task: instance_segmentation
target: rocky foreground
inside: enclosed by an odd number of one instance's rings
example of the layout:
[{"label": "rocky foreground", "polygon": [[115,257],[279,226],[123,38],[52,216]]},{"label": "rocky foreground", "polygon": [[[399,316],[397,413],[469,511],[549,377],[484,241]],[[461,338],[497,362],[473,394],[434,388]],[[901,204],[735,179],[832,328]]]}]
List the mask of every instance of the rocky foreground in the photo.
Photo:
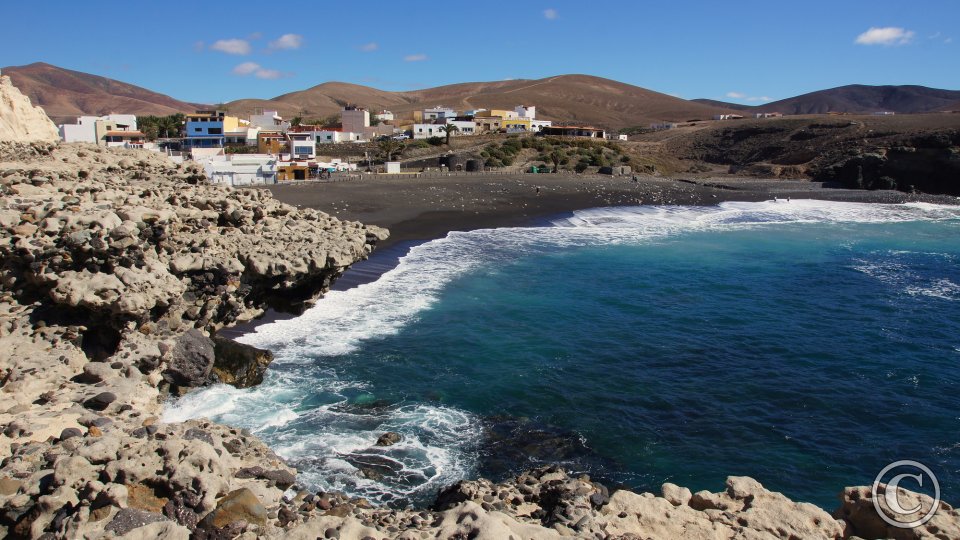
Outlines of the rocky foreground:
[{"label": "rocky foreground", "polygon": [[[945,505],[926,526],[908,531],[888,527],[874,511],[869,488],[847,488],[835,514],[769,491],[750,478],[730,477],[723,493],[697,492],[666,483],[660,495],[616,491],[553,467],[534,470],[497,485],[486,480],[466,481],[443,490],[431,509],[390,510],[342,494],[311,492],[297,483],[296,471],[248,432],[200,420],[168,425],[158,420],[165,397],[218,381],[242,387],[260,383],[270,354],[215,338],[218,328],[255,317],[275,298],[314,298],[355,261],[365,258],[387,231],[279,203],[262,190],[237,190],[207,185],[196,167],[174,164],[157,154],[74,145],[0,143],[0,393],[0,536],[11,538],[409,538],[744,538],[767,539],[846,538],[960,538],[960,514]],[[929,507],[930,498],[903,492]]]}]

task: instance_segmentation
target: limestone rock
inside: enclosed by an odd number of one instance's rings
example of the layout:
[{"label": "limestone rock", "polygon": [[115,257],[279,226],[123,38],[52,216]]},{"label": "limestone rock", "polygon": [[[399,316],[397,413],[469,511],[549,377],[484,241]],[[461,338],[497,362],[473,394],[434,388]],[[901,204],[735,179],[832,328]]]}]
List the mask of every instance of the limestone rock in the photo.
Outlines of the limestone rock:
[{"label": "limestone rock", "polygon": [[253,524],[264,525],[267,519],[267,511],[253,492],[246,488],[241,488],[227,494],[224,498],[220,500],[216,508],[201,521],[202,527],[219,529],[240,521]]},{"label": "limestone rock", "polygon": [[0,76],[0,140],[19,141],[23,142],[34,141],[59,141],[59,130],[48,117],[41,107],[32,105],[28,97],[22,94],[13,84],[9,76]]}]

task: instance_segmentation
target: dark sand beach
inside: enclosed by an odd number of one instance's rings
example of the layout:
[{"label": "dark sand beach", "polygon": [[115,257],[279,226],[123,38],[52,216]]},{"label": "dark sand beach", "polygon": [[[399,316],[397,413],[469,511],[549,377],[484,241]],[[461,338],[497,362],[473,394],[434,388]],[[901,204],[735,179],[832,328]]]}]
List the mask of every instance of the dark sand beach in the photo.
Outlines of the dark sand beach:
[{"label": "dark sand beach", "polygon": [[803,180],[771,180],[747,178],[668,178],[639,176],[636,182],[631,177],[589,176],[566,174],[540,174],[492,175],[477,174],[468,176],[430,177],[426,178],[364,175],[359,179],[331,182],[276,185],[269,188],[276,198],[286,203],[318,209],[341,219],[357,221],[389,228],[391,237],[377,247],[381,250],[399,242],[420,241],[443,237],[448,231],[529,225],[546,218],[585,208],[644,204],[659,205],[712,205],[727,201],[758,201],[776,198],[814,199],[859,202],[896,203],[914,201],[955,204],[959,202],[956,197],[905,193],[896,191],[869,191],[831,188],[820,183]]}]

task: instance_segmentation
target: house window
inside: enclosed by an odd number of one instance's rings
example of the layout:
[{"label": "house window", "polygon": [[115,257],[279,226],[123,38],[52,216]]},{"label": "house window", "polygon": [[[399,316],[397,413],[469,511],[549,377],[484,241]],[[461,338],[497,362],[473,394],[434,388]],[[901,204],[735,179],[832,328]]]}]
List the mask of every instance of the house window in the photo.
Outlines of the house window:
[{"label": "house window", "polygon": [[202,128],[196,127],[198,128],[194,128],[194,131],[197,132],[202,132]]},{"label": "house window", "polygon": [[222,134],[222,128],[208,128],[208,133],[212,135],[218,135]]}]

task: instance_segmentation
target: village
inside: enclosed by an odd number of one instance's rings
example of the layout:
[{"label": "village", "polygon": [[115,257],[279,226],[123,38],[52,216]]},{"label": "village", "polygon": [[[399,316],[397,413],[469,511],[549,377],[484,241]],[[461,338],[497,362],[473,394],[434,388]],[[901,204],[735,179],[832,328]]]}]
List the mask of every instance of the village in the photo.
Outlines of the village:
[{"label": "village", "polygon": [[[425,141],[437,145],[454,137],[467,137],[485,134],[532,135],[627,140],[627,135],[609,133],[603,129],[590,126],[554,125],[553,121],[536,118],[536,106],[517,105],[514,109],[478,109],[458,111],[448,107],[438,106],[412,111],[412,117],[401,121],[389,110],[374,113],[362,107],[348,105],[341,108],[339,126],[300,123],[300,118],[286,120],[275,110],[258,110],[244,119],[221,110],[203,110],[184,115],[181,123],[151,137],[137,126],[137,116],[125,114],[79,117],[76,123],[58,125],[63,142],[86,142],[109,147],[136,148],[164,152],[176,161],[191,159],[201,164],[211,182],[230,185],[252,185],[329,178],[332,174],[358,170],[359,160],[324,156],[329,153],[317,149],[327,145],[381,143],[386,152],[386,158],[379,168],[371,169],[372,155],[364,158],[362,171],[392,174],[400,173],[400,162],[389,159],[401,151],[406,140]],[[468,162],[451,166],[459,170],[479,172],[486,168],[481,164]]]}]

